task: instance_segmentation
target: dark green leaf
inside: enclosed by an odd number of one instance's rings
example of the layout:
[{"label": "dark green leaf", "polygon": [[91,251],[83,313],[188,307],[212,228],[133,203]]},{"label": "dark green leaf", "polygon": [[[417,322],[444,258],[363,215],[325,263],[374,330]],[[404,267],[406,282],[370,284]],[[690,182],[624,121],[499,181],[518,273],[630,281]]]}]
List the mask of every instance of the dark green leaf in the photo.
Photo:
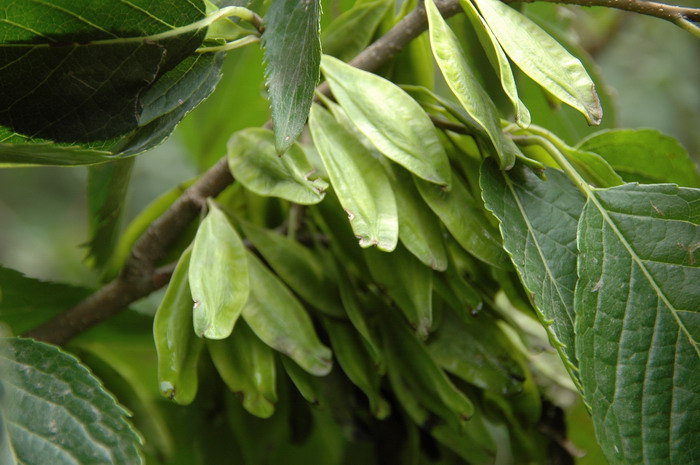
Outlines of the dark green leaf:
[{"label": "dark green leaf", "polygon": [[88,193],[89,217],[90,229],[88,247],[88,261],[93,267],[102,268],[110,258],[117,241],[124,212],[128,188],[135,159],[128,158],[88,168]]},{"label": "dark green leaf", "polygon": [[390,254],[383,254],[374,250],[366,250],[365,255],[372,277],[395,302],[403,312],[419,338],[424,339],[428,336],[433,321],[432,308],[432,271],[418,260],[403,247],[399,247]]},{"label": "dark green leaf", "polygon": [[323,52],[346,62],[351,60],[369,44],[382,19],[392,4],[392,0],[371,0],[357,4],[351,9],[339,16],[323,30],[321,37]]},{"label": "dark green leaf", "polygon": [[[206,23],[194,24],[205,17],[204,1],[170,0],[156,4],[143,0],[136,0],[132,3],[116,3],[104,0],[78,5],[67,0],[60,0],[51,4],[9,5],[0,28],[2,63],[9,63],[0,70],[0,79],[6,87],[15,89],[0,96],[0,160],[4,163],[38,163],[42,160],[31,155],[26,161],[16,153],[49,154],[52,159],[58,154],[67,159],[66,147],[76,146],[80,150],[106,150],[117,154],[118,138],[148,124],[167,110],[156,104],[152,96],[159,96],[162,88],[160,81],[173,70],[201,44],[206,31]],[[178,88],[169,100],[177,101],[187,100],[190,89]],[[16,152],[11,144],[39,144]],[[58,159],[56,163],[65,164],[73,161]]]},{"label": "dark green leaf", "polygon": [[91,293],[89,289],[63,284],[47,282],[28,277],[17,271],[0,266],[0,321],[9,325],[14,334],[20,334],[44,322],[61,312],[69,309]]},{"label": "dark green leaf", "polygon": [[578,244],[580,253],[574,306],[576,315],[576,349],[585,399],[590,406],[599,441],[610,462],[628,464],[649,463],[693,463],[698,457],[697,433],[700,429],[700,316],[700,190],[683,188],[668,184],[654,185],[627,184],[616,188],[591,191],[579,223]]},{"label": "dark green leaf", "polygon": [[689,187],[700,187],[700,175],[697,168],[682,145],[673,138],[653,129],[645,129],[633,130],[620,129],[603,131],[594,134],[581,141],[578,149],[593,152],[601,156],[627,181],[636,181],[644,183],[659,183],[670,182]]},{"label": "dark green leaf", "polygon": [[5,392],[2,404],[7,430],[18,463],[24,464],[71,463],[106,463],[118,465],[132,465],[144,463],[139,450],[141,440],[127,420],[127,413],[102,386],[100,382],[74,357],[53,346],[27,339],[2,339],[3,385]]},{"label": "dark green leaf", "polygon": [[280,156],[276,153],[274,143],[274,136],[271,131],[260,128],[251,128],[236,133],[230,140],[228,144],[228,161],[229,167],[235,179],[239,181],[248,189],[259,195],[279,197],[300,204],[314,204],[320,202],[323,198],[329,184],[313,175],[314,170],[308,161],[301,147],[295,143],[291,144],[284,155]]},{"label": "dark green leaf", "polygon": [[559,171],[552,169],[546,171],[547,181],[543,181],[527,167],[519,164],[508,172],[500,171],[493,161],[487,160],[482,164],[481,177],[481,187],[486,205],[499,220],[505,248],[508,252],[538,312],[538,316],[548,332],[552,343],[559,351],[573,378],[577,378],[575,371],[576,359],[574,328],[574,288],[576,284],[576,230],[584,199],[574,185]]},{"label": "dark green leaf", "polygon": [[275,131],[275,145],[278,153],[283,153],[288,149],[302,131],[310,110],[314,90],[319,79],[319,69],[321,56],[320,41],[320,6],[318,0],[275,0],[272,4],[265,18],[266,30],[263,36],[265,51],[267,85],[269,90],[272,108],[272,119]]},{"label": "dark green leaf", "polygon": [[499,267],[509,267],[507,255],[501,246],[501,242],[495,227],[488,221],[484,213],[479,207],[476,200],[469,193],[463,183],[457,176],[453,176],[453,183],[452,188],[448,193],[438,186],[432,185],[416,178],[414,180],[422,197],[439,218],[447,229],[460,245],[471,254],[488,264]]}]

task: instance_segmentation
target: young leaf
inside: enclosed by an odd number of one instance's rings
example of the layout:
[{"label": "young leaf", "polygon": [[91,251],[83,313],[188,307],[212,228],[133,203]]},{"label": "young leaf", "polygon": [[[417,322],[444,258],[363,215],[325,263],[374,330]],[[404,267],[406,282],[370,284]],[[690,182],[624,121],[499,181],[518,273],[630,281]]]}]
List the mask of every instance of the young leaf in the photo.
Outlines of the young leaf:
[{"label": "young leaf", "polygon": [[318,178],[311,180],[314,171],[300,146],[294,142],[281,157],[275,151],[273,132],[260,128],[250,128],[236,133],[230,140],[228,144],[228,161],[229,167],[235,179],[239,181],[248,189],[262,196],[270,196],[282,198],[298,204],[310,205],[320,202],[323,198],[328,184],[324,181]]},{"label": "young leaf", "polygon": [[198,228],[194,241],[191,261],[189,268],[189,279],[194,305],[193,317],[195,333],[199,336],[214,339],[223,339],[230,335],[248,297],[250,289],[248,266],[243,243],[223,211],[210,199],[209,204],[209,212]]},{"label": "young leaf", "polygon": [[166,397],[182,405],[188,405],[193,401],[197,392],[198,382],[197,368],[200,354],[203,346],[203,340],[195,336],[193,325],[193,317],[192,298],[188,278],[188,274],[192,250],[188,248],[183,253],[176,267],[162,301],[157,310],[153,324],[153,335],[158,357],[158,380],[161,393]]},{"label": "young leaf", "polygon": [[419,338],[424,339],[428,336],[433,321],[432,308],[432,271],[421,263],[403,247],[399,247],[389,255],[372,250],[366,250],[365,255],[372,277],[376,283],[382,286],[387,294],[392,298],[403,312]]},{"label": "young leaf", "polygon": [[334,189],[349,218],[355,236],[359,238],[361,247],[375,246],[384,251],[392,251],[396,246],[398,239],[398,217],[394,195],[381,165],[356,138],[336,122],[329,112],[315,104],[311,110],[310,127],[314,143],[321,157]]},{"label": "young leaf", "polygon": [[277,400],[276,383],[276,372],[274,355],[271,349],[256,337],[245,322],[241,322],[236,327],[231,336],[223,340],[217,341],[207,340],[207,348],[214,364],[219,374],[231,391],[240,397],[245,409],[252,414],[261,418],[269,418],[274,413]]},{"label": "young leaf", "polygon": [[322,60],[321,68],[330,86],[331,90],[353,124],[387,157],[406,168],[417,176],[433,183],[449,186],[451,173],[447,157],[431,121],[420,105],[401,89],[390,81],[371,73],[357,69],[335,58],[325,55]]},{"label": "young leaf", "polygon": [[697,433],[700,429],[700,345],[700,258],[700,190],[683,188],[668,184],[654,185],[627,184],[616,188],[591,191],[579,223],[578,238],[579,255],[578,266],[579,281],[576,287],[574,308],[576,315],[576,349],[585,399],[590,406],[599,442],[611,463],[691,463],[696,460],[698,451]]},{"label": "young leaf", "polygon": [[552,344],[560,353],[573,379],[577,380],[574,326],[574,288],[576,284],[576,229],[585,199],[563,173],[550,168],[546,171],[547,181],[543,181],[528,168],[518,163],[510,172],[500,171],[493,161],[486,159],[481,168],[481,189],[486,206],[498,218],[505,248],[508,252],[523,283],[529,292],[542,323],[547,330]]},{"label": "young leaf", "polygon": [[279,154],[284,153],[294,142],[303,129],[312,103],[313,93],[319,78],[319,68],[321,56],[320,39],[320,7],[319,0],[275,0],[272,4],[265,18],[266,30],[263,36],[263,43],[265,51],[267,85],[269,90],[272,109],[272,118],[275,135],[275,146]]},{"label": "young leaf", "polygon": [[131,178],[131,174],[135,159],[129,158],[88,168],[88,196],[90,231],[88,245],[88,262],[94,267],[100,269],[106,264],[112,253],[118,238],[129,185]]},{"label": "young leaf", "polygon": [[527,108],[519,98],[514,76],[508,59],[501,46],[486,22],[481,16],[473,4],[470,0],[461,0],[459,1],[471,22],[478,37],[491,64],[498,73],[501,81],[501,85],[504,91],[511,101],[515,110],[515,119],[518,124],[523,127],[529,126],[531,122],[531,117]]},{"label": "young leaf", "polygon": [[309,373],[316,376],[328,375],[332,367],[331,351],[320,342],[307,312],[294,296],[275,275],[271,272],[253,255],[247,253],[250,274],[251,294],[243,310],[243,317],[255,334],[265,343],[276,350],[288,356]]},{"label": "young leaf", "polygon": [[497,230],[487,219],[484,213],[478,206],[475,199],[471,196],[462,182],[457,176],[453,176],[453,187],[448,193],[436,186],[414,178],[418,190],[425,201],[460,245],[471,254],[488,264],[499,267],[508,267],[508,258],[501,245]]},{"label": "young leaf", "polygon": [[[2,385],[4,392],[2,403],[5,422],[2,434],[10,440],[16,462],[23,464],[70,463],[108,463],[118,465],[134,465],[143,463],[140,448],[141,439],[126,418],[128,414],[103,387],[99,380],[73,356],[61,351],[56,347],[32,340],[2,338],[0,342],[0,359],[3,371]],[[5,449],[6,444],[2,444],[0,449]]]},{"label": "young leaf", "polygon": [[669,182],[688,187],[700,187],[700,174],[697,167],[681,144],[673,138],[653,129],[621,129],[601,131],[586,138],[579,143],[578,149],[596,153],[605,159],[627,181],[635,181],[643,183],[662,183]]},{"label": "young leaf", "polygon": [[450,29],[432,0],[426,0],[426,6],[430,38],[433,54],[448,85],[466,111],[487,134],[496,151],[500,166],[504,169],[509,169],[514,164],[514,155],[503,148],[503,137],[497,110],[492,100],[478,82],[467,64],[461,48],[455,35]]},{"label": "young leaf", "polygon": [[410,174],[402,170],[392,167],[389,173],[396,198],[399,217],[399,239],[406,248],[424,264],[438,271],[444,271],[447,266],[447,257],[439,221],[422,199],[413,182]]},{"label": "young leaf", "polygon": [[599,125],[602,118],[602,109],[592,80],[579,60],[573,56],[561,45],[531,20],[516,10],[498,0],[474,0],[489,27],[509,57],[529,76],[557,98],[583,113],[591,125]]}]

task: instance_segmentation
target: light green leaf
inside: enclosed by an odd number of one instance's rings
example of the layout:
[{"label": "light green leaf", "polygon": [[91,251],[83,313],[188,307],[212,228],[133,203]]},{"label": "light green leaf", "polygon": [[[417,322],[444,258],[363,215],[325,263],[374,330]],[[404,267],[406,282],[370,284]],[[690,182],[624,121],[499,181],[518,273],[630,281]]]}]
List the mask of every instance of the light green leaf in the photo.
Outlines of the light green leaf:
[{"label": "light green leaf", "polygon": [[514,164],[514,155],[505,150],[498,112],[492,100],[475,78],[464,57],[463,52],[454,33],[452,32],[435,5],[433,0],[428,0],[426,4],[427,15],[429,23],[429,32],[433,54],[448,85],[466,111],[487,134],[496,151],[500,166],[504,169],[509,169]]},{"label": "light green leaf", "polygon": [[101,269],[109,259],[117,242],[126,201],[127,192],[135,159],[129,158],[88,168],[88,203],[90,228],[87,259],[91,266]]},{"label": "light green leaf", "polygon": [[590,125],[599,125],[603,115],[601,105],[595,90],[595,85],[579,60],[573,56],[561,45],[531,20],[516,10],[498,0],[474,0],[489,27],[507,54],[524,72],[558,99],[575,108],[585,115]]},{"label": "light green leaf", "polygon": [[387,177],[381,165],[356,138],[336,122],[330,114],[318,105],[314,105],[311,110],[310,127],[314,142],[330,178],[332,186],[349,218],[352,229],[361,247],[375,246],[384,251],[392,251],[396,246],[398,239],[398,217],[395,199]]},{"label": "light green leaf", "polygon": [[579,257],[574,309],[576,314],[576,349],[585,399],[590,406],[598,439],[611,464],[693,463],[697,458],[697,434],[700,428],[700,309],[700,190],[679,187],[670,184],[652,185],[627,184],[616,188],[591,191],[579,223],[578,239]]},{"label": "light green leaf", "polygon": [[323,56],[321,68],[330,86],[331,90],[351,121],[372,143],[384,155],[423,179],[440,185],[449,186],[451,173],[447,157],[431,121],[419,104],[395,84],[372,73],[360,70],[329,56]]},{"label": "light green leaf", "polygon": [[250,273],[251,294],[243,310],[243,317],[253,331],[261,340],[274,349],[290,357],[305,370],[311,374],[321,376],[328,374],[332,367],[332,352],[320,342],[307,312],[286,286],[253,255],[249,253],[247,255]]},{"label": "light green leaf", "polygon": [[438,271],[444,271],[447,266],[447,257],[439,221],[423,201],[412,180],[411,175],[402,170],[392,167],[389,173],[396,199],[399,216],[399,239],[404,246],[424,264]]},{"label": "light green leaf", "polygon": [[373,279],[393,299],[404,314],[419,338],[424,339],[428,336],[433,321],[432,308],[432,270],[425,266],[403,247],[399,247],[390,254],[383,254],[374,250],[365,250],[365,257]]},{"label": "light green leaf", "polygon": [[245,322],[240,322],[236,327],[231,336],[223,340],[217,341],[207,340],[207,349],[218,372],[231,391],[239,396],[245,409],[252,414],[261,418],[269,418],[274,413],[277,400],[276,383],[276,372],[274,354],[271,349],[256,337]]},{"label": "light green leaf", "polygon": [[373,0],[356,4],[350,9],[333,20],[323,31],[321,35],[322,48],[324,53],[338,58],[346,62],[352,59],[368,45],[393,1],[389,0]]},{"label": "light green leaf", "polygon": [[193,317],[195,333],[199,336],[214,339],[223,339],[230,335],[248,297],[250,289],[248,266],[243,243],[225,214],[214,202],[210,200],[208,214],[199,226],[193,245],[192,257],[189,268],[189,279],[194,305]]},{"label": "light green leaf", "polygon": [[308,161],[302,148],[293,142],[282,156],[278,155],[275,149],[274,140],[274,135],[271,131],[261,128],[250,128],[236,133],[230,140],[228,144],[228,161],[229,167],[235,179],[242,183],[245,187],[259,195],[283,198],[292,202],[306,205],[318,203],[323,199],[328,183],[312,175],[314,170]]},{"label": "light green leaf", "polygon": [[478,38],[486,53],[493,68],[497,71],[501,81],[501,85],[504,91],[513,104],[515,111],[515,120],[520,126],[525,127],[529,126],[531,122],[531,117],[527,108],[519,98],[514,76],[508,59],[502,48],[491,29],[470,0],[459,0],[462,6],[473,26]]},{"label": "light green leaf", "polygon": [[696,165],[689,156],[687,151],[677,140],[658,131],[651,129],[620,129],[602,131],[594,134],[581,141],[578,146],[579,149],[596,153],[605,159],[627,181],[636,181],[644,183],[659,183],[670,182],[689,187],[700,187],[700,176]]},{"label": "light green leaf", "polygon": [[275,0],[272,4],[265,18],[266,30],[263,36],[266,66],[266,80],[270,95],[272,110],[272,119],[275,130],[275,145],[279,154],[284,153],[296,139],[303,129],[311,107],[314,90],[319,79],[319,68],[321,56],[320,39],[320,7],[319,0]]},{"label": "light green leaf", "polygon": [[255,226],[249,222],[239,221],[247,238],[279,277],[294,291],[318,310],[332,317],[342,317],[344,313],[340,302],[340,298],[336,284],[332,280],[320,259],[314,252],[295,241],[275,232]]},{"label": "light green leaf", "polygon": [[477,202],[469,193],[463,183],[457,176],[453,176],[453,185],[451,190],[447,192],[436,186],[414,178],[418,190],[425,201],[460,245],[471,254],[488,264],[499,267],[508,267],[508,258],[501,245],[497,230],[487,219],[483,211],[478,207]]},{"label": "light green leaf", "polygon": [[172,276],[165,294],[157,310],[153,325],[153,335],[158,357],[158,378],[160,391],[166,397],[182,405],[190,404],[194,400],[198,386],[198,376],[197,369],[199,358],[203,344],[203,340],[195,336],[193,325],[193,300],[191,295],[188,277],[192,249],[188,248],[183,253]]},{"label": "light green leaf", "polygon": [[14,339],[2,338],[0,342],[0,358],[2,362],[4,397],[2,403],[4,422],[3,435],[11,441],[13,452],[7,453],[6,444],[2,444],[5,456],[14,455],[9,464],[43,464],[106,463],[118,465],[134,465],[144,463],[139,450],[141,439],[126,418],[128,414],[102,386],[100,381],[74,357],[53,346],[27,339]]},{"label": "light green leaf", "polygon": [[510,172],[503,172],[489,159],[482,164],[481,175],[482,194],[486,205],[499,220],[505,248],[508,252],[523,283],[526,288],[553,345],[560,353],[573,379],[577,381],[574,327],[574,288],[576,284],[576,230],[580,214],[584,204],[584,198],[572,183],[559,171],[552,169],[546,170],[547,182],[541,179],[527,167],[518,164]]}]

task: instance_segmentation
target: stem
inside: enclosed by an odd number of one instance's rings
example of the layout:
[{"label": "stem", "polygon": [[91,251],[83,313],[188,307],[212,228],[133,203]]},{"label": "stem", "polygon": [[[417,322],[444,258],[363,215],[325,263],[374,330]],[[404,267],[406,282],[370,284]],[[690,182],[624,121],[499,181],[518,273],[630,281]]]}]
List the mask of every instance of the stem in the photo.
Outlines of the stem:
[{"label": "stem", "polygon": [[224,52],[243,47],[252,43],[256,43],[260,41],[259,37],[252,35],[250,35],[243,38],[232,41],[222,45],[216,46],[201,47],[196,50],[197,53],[203,53]]}]

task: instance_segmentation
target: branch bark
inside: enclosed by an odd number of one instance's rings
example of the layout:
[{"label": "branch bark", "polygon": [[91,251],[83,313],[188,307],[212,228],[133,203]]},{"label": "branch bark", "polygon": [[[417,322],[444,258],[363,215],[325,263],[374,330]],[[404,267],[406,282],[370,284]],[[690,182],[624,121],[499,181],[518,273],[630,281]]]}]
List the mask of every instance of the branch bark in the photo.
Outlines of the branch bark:
[{"label": "branch bark", "polygon": [[[190,187],[182,195],[160,218],[153,223],[135,245],[123,270],[118,277],[72,308],[28,332],[24,336],[60,345],[93,326],[110,318],[124,309],[130,304],[165,285],[169,278],[168,271],[156,270],[156,265],[187,225],[196,218],[208,197],[216,196],[233,181],[224,157]],[[350,64],[363,70],[374,71],[397,55],[405,46],[428,28],[423,2],[419,2],[419,6],[400,21],[384,35],[353,59]],[[639,0],[524,0],[528,2],[539,1],[587,6],[605,6],[657,17],[671,21],[677,24],[681,21],[700,22],[700,9],[686,8]],[[458,0],[437,0],[437,5],[444,17],[450,17],[460,12],[461,8]],[[317,90],[327,94],[330,89],[323,83]]]}]

